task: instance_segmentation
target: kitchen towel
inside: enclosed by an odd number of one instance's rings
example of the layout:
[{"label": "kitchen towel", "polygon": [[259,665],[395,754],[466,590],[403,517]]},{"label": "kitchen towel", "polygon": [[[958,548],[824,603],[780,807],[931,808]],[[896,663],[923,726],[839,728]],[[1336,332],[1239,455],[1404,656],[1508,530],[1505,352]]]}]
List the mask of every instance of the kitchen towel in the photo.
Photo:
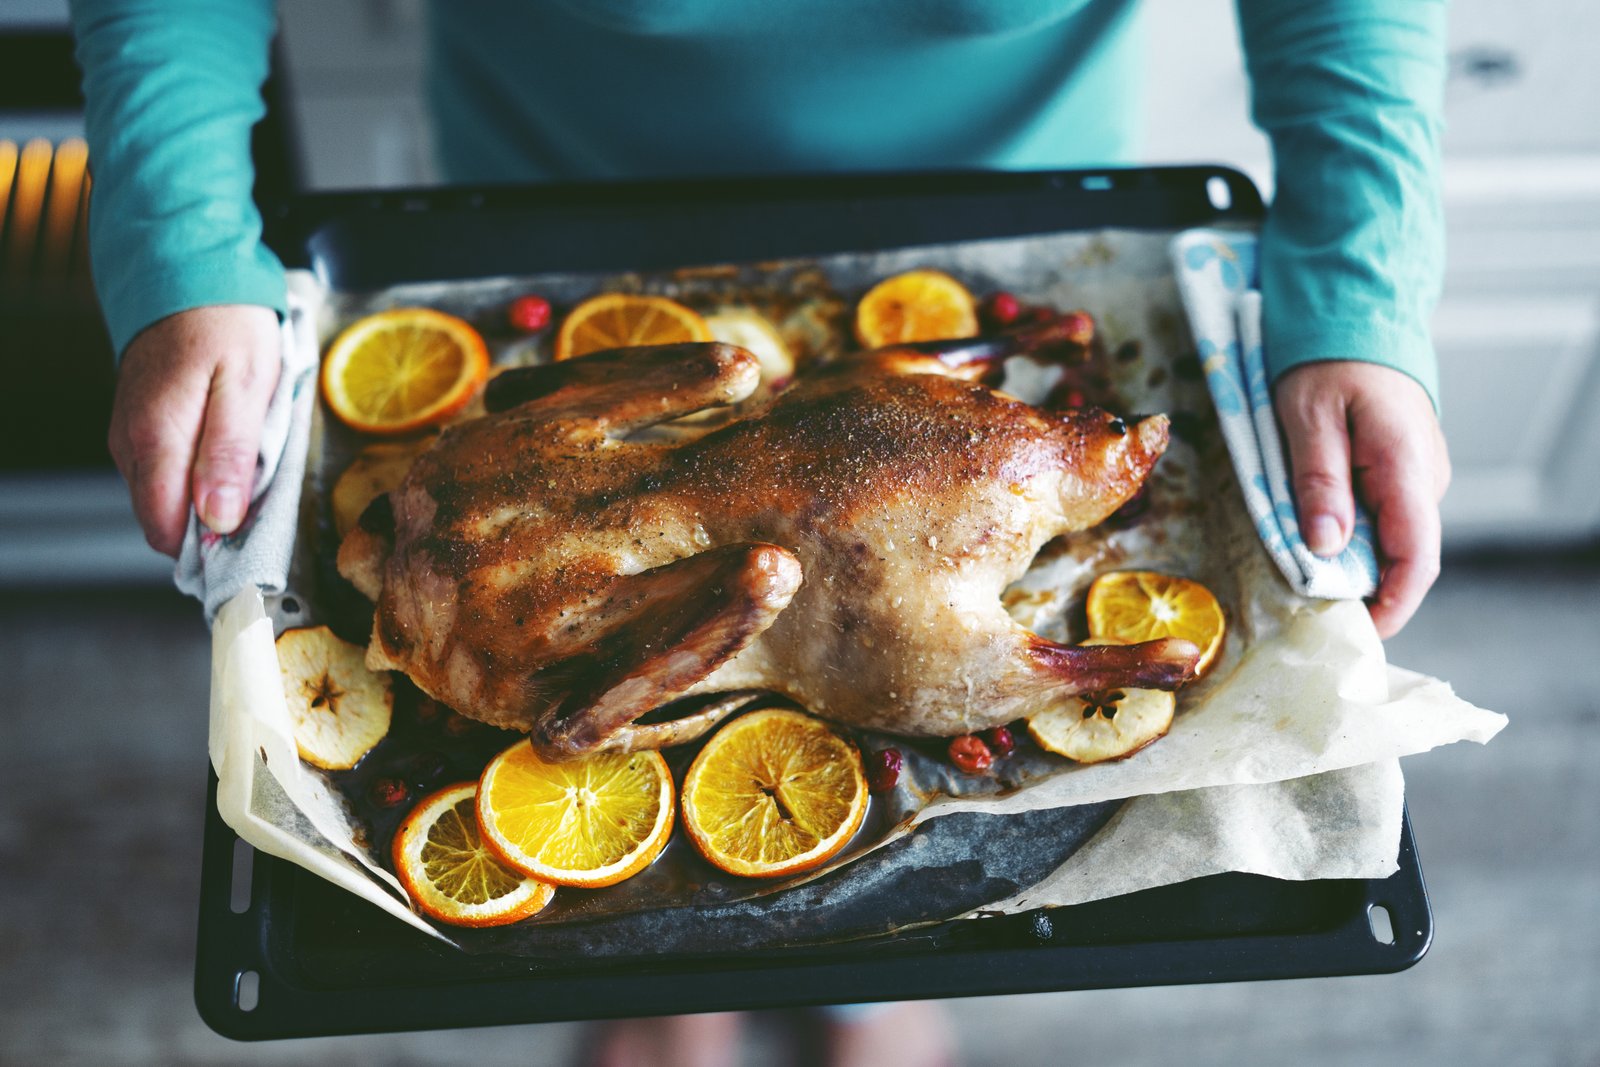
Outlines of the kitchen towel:
[{"label": "kitchen towel", "polygon": [[1288,463],[1272,405],[1261,330],[1261,295],[1256,286],[1259,238],[1252,232],[1203,228],[1185,231],[1172,240],[1171,255],[1180,295],[1249,514],[1266,549],[1292,587],[1304,596],[1328,599],[1359,599],[1373,594],[1379,577],[1371,519],[1358,501],[1351,542],[1339,556],[1326,558],[1313,554],[1299,532]]}]

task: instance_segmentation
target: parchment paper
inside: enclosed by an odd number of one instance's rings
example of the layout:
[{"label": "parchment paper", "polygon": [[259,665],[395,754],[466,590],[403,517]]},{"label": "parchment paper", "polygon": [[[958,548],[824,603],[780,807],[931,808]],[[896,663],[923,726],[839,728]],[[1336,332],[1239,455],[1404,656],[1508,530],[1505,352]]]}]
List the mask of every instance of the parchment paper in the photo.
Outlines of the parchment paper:
[{"label": "parchment paper", "polygon": [[[1129,411],[1169,411],[1179,432],[1151,480],[1145,515],[1053,542],[1005,600],[1017,621],[1058,640],[1082,640],[1080,600],[1089,580],[1107,570],[1138,566],[1190,575],[1218,593],[1231,627],[1222,655],[1206,679],[1184,691],[1170,735],[1126,761],[1082,767],[1023,749],[992,778],[968,778],[912,754],[906,782],[888,803],[908,819],[879,846],[921,823],[962,810],[1010,814],[1133,797],[1097,836],[1037,885],[984,911],[1068,904],[1227,870],[1255,871],[1285,878],[1382,877],[1394,871],[1403,789],[1395,759],[1459,740],[1487,741],[1506,720],[1461,701],[1442,682],[1390,668],[1362,604],[1310,601],[1295,594],[1276,571],[1248,521],[1199,376],[1183,372],[1192,355],[1165,251],[1171,233],[1109,232],[1036,237],[656,276],[561,275],[402,287],[378,293],[332,294],[308,277],[295,278],[291,294],[325,341],[348,320],[384,307],[420,303],[461,314],[483,327],[499,362],[537,362],[544,343],[494,333],[509,299],[534,290],[563,305],[604,289],[662,292],[701,306],[749,300],[767,312],[806,359],[832,359],[843,344],[844,318],[858,293],[888,274],[922,265],[949,270],[978,292],[1007,287],[1024,299],[1090,310],[1101,324],[1103,388]],[[326,573],[327,525],[320,497],[356,447],[353,438],[319,418],[313,436],[293,602],[243,594],[224,609],[214,630],[212,750],[223,817],[250,843],[301,864],[426,930],[434,928],[412,916],[359,821],[328,782],[296,761],[271,642],[273,629],[315,621],[320,611],[316,574]],[[1062,372],[1014,360],[1004,388],[1026,399],[1041,400]]]}]

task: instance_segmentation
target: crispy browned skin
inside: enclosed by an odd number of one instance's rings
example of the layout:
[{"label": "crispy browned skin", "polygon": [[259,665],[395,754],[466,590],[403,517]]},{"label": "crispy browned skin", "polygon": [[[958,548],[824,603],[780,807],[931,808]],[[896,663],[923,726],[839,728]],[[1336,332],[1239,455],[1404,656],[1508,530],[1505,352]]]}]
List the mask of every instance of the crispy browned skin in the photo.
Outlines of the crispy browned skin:
[{"label": "crispy browned skin", "polygon": [[624,439],[632,431],[749,394],[759,379],[754,358],[731,345],[705,344],[616,351],[503,375],[491,385],[488,416],[447,430],[392,496],[392,544],[380,505],[340,548],[339,569],[378,601],[369,665],[405,671],[424,690],[467,715],[529,732],[540,751],[559,759],[594,750],[639,715],[683,695],[753,689],[781,692],[830,719],[902,734],[948,736],[1002,724],[1076,692],[1113,686],[1176,687],[1193,671],[1194,646],[1174,640],[1127,647],[1063,648],[1029,633],[1007,617],[998,597],[1051,537],[1097,524],[1137,491],[1167,443],[1167,420],[1157,415],[1129,425],[1103,411],[1046,412],[972,382],[984,368],[911,351],[867,355],[802,379],[765,408],[695,439],[654,444]]}]

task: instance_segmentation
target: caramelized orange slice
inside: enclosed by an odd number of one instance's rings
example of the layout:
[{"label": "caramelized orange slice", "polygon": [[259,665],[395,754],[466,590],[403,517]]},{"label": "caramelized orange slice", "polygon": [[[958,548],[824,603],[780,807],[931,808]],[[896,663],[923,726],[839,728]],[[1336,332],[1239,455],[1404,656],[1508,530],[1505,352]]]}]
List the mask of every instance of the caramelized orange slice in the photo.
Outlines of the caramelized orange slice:
[{"label": "caramelized orange slice", "polygon": [[715,734],[695,759],[685,779],[682,796],[683,821],[691,841],[709,862],[728,873],[756,878],[771,878],[801,873],[821,865],[844,848],[864,820],[869,795],[861,758],[855,746],[818,719],[792,710],[768,709],[740,716]]},{"label": "caramelized orange slice", "polygon": [[611,348],[658,344],[711,341],[713,336],[704,319],[690,308],[665,297],[607,293],[583,301],[568,314],[557,335],[554,356],[556,360],[568,359]]},{"label": "caramelized orange slice", "polygon": [[862,297],[856,308],[855,329],[858,341],[867,348],[920,341],[975,337],[980,330],[974,297],[962,284],[948,274],[930,270],[915,270],[893,276],[877,284]]}]

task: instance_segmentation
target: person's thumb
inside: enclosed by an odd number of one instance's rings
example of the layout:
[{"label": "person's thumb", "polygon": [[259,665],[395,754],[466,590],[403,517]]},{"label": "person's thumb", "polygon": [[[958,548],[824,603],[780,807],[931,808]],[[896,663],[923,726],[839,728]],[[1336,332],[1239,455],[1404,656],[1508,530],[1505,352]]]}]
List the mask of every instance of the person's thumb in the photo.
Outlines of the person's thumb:
[{"label": "person's thumb", "polygon": [[1310,395],[1293,387],[1294,383],[1287,379],[1278,406],[1279,419],[1288,447],[1293,475],[1292,480],[1302,538],[1313,553],[1325,557],[1337,555],[1347,546],[1354,526],[1354,517],[1349,430],[1343,404],[1333,397]]},{"label": "person's thumb", "polygon": [[193,498],[200,520],[217,533],[231,533],[240,526],[251,500],[263,422],[277,381],[280,357],[275,330],[249,331],[250,342],[219,360],[213,375],[193,474]]}]

